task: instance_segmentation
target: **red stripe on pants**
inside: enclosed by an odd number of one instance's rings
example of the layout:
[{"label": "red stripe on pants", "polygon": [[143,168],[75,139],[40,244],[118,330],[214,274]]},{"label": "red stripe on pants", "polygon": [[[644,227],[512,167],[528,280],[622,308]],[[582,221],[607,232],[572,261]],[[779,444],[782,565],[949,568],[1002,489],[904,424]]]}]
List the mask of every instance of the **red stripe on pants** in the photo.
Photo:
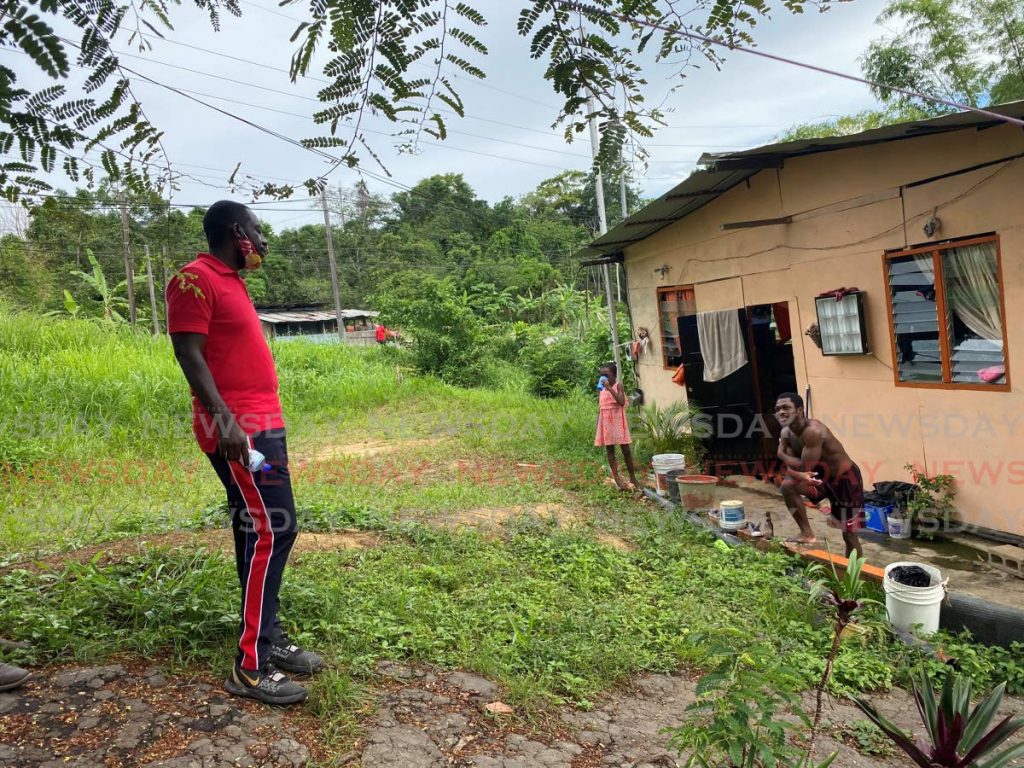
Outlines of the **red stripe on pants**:
[{"label": "red stripe on pants", "polygon": [[239,488],[257,537],[252,556],[249,560],[243,608],[243,619],[244,627],[239,642],[239,647],[243,655],[242,669],[256,670],[260,669],[257,648],[262,619],[263,594],[270,559],[274,545],[274,533],[261,495],[249,470],[236,461],[228,461],[232,476]]}]

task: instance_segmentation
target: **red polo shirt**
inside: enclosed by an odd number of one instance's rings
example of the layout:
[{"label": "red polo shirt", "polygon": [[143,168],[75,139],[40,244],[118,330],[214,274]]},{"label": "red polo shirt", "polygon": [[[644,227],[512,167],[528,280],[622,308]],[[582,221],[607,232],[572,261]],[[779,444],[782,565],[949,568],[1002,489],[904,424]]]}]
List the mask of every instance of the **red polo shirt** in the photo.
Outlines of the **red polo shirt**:
[{"label": "red polo shirt", "polygon": [[[260,322],[243,280],[236,271],[209,254],[201,253],[198,258],[181,269],[169,282],[166,293],[170,333],[198,333],[206,335],[205,358],[219,393],[244,431],[248,434],[284,426],[278,391],[278,380],[272,355],[263,335]],[[193,430],[203,452],[216,452],[218,433],[212,418],[193,392]]]}]

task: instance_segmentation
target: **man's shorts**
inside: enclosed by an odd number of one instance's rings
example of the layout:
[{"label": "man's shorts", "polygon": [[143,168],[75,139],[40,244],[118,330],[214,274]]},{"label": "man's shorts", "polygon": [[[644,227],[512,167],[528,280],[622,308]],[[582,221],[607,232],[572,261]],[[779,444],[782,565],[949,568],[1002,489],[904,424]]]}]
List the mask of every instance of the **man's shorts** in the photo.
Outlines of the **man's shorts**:
[{"label": "man's shorts", "polygon": [[865,518],[864,509],[864,489],[861,471],[857,465],[853,464],[850,469],[835,478],[825,478],[818,490],[820,498],[829,500],[834,526],[846,532],[854,532],[864,528]]}]

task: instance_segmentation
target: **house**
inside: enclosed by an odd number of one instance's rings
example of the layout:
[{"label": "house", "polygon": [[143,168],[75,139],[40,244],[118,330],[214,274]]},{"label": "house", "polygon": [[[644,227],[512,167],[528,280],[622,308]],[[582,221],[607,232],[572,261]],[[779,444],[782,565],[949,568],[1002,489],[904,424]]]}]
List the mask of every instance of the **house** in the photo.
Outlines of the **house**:
[{"label": "house", "polygon": [[[637,357],[636,369],[647,400],[663,405],[682,398],[696,402],[708,416],[712,472],[760,475],[772,472],[779,428],[772,415],[775,396],[788,390],[807,396],[810,413],[830,426],[863,470],[866,488],[881,480],[910,480],[907,464],[956,477],[957,507],[965,523],[1019,544],[1024,533],[1024,389],[1011,375],[1024,376],[1024,137],[1021,126],[974,113],[962,113],[839,137],[795,141],[738,152],[703,155],[699,171],[592,243],[584,253],[590,264],[623,263],[634,329],[648,328],[651,341]],[[995,108],[1000,115],[1024,119],[1024,101]],[[819,325],[822,348],[805,332],[814,323]],[[672,381],[682,365],[683,387]]]},{"label": "house", "polygon": [[[337,327],[337,316],[334,310],[329,311],[317,306],[311,307],[272,307],[256,308],[264,334],[268,340],[285,340],[299,337],[318,342],[338,342]],[[376,343],[374,318],[380,313],[374,311],[353,309],[348,309],[340,311],[347,330],[347,344],[367,345]]]}]

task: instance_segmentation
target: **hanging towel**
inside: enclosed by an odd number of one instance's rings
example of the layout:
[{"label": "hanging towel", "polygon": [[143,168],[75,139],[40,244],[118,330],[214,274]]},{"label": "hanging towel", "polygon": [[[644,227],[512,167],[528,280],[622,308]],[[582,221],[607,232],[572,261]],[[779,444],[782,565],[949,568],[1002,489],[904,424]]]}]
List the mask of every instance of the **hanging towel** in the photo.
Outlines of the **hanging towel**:
[{"label": "hanging towel", "polygon": [[703,378],[705,382],[718,382],[745,365],[748,361],[737,310],[728,310],[698,313],[697,321],[700,349],[704,362]]}]

